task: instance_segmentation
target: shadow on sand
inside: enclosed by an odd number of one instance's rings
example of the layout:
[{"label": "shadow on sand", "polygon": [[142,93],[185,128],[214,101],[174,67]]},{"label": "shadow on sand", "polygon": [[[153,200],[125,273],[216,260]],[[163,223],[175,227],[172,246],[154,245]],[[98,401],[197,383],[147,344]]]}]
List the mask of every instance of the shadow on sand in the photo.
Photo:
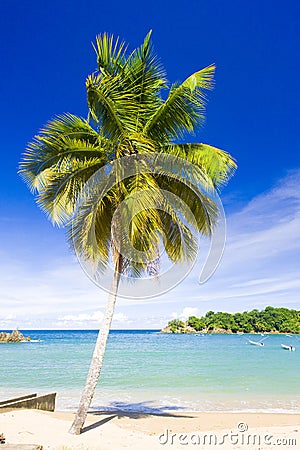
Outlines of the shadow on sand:
[{"label": "shadow on sand", "polygon": [[162,406],[164,407],[151,406],[152,402],[148,401],[148,402],[129,403],[121,402],[114,402],[110,403],[110,406],[103,409],[99,408],[95,408],[89,412],[89,416],[106,416],[103,419],[83,428],[81,433],[87,432],[104,424],[115,418],[122,419],[122,418],[137,419],[146,418],[150,415],[155,416],[169,417],[180,418],[193,418],[193,415],[176,414],[172,414],[172,412],[181,411],[185,408],[173,406]]}]

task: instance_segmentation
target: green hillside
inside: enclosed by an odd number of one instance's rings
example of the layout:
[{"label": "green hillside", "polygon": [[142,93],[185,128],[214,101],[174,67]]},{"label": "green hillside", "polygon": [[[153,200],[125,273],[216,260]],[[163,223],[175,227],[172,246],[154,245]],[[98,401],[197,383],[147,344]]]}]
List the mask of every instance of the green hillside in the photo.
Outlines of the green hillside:
[{"label": "green hillside", "polygon": [[300,334],[300,311],[292,309],[282,308],[277,308],[269,306],[261,311],[255,309],[239,313],[216,312],[208,311],[203,317],[190,316],[186,322],[178,319],[171,320],[166,327],[161,331],[172,333],[216,332],[233,333],[243,332],[244,333],[291,333]]}]

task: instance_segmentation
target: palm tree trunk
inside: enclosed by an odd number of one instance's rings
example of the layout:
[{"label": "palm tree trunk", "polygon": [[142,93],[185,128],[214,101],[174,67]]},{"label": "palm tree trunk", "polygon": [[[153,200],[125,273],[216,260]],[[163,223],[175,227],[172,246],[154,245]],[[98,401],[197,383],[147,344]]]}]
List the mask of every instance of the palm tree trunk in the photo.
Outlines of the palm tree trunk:
[{"label": "palm tree trunk", "polygon": [[72,425],[69,431],[72,434],[80,434],[84,425],[89,407],[93,398],[102,367],[107,341],[114,312],[118,288],[122,266],[122,258],[120,255],[117,260],[114,275],[108,300],[102,323],[97,339],[90,367],[85,386],[81,398],[77,412]]}]

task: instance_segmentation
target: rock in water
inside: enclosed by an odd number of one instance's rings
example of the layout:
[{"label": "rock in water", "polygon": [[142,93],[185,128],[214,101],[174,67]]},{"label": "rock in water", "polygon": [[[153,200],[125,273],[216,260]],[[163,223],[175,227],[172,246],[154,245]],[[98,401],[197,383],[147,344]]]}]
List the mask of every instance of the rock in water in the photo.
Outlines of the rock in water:
[{"label": "rock in water", "polygon": [[22,333],[17,330],[13,330],[12,333],[2,332],[0,332],[0,342],[3,343],[16,343],[24,341],[30,341],[30,337],[25,338]]}]

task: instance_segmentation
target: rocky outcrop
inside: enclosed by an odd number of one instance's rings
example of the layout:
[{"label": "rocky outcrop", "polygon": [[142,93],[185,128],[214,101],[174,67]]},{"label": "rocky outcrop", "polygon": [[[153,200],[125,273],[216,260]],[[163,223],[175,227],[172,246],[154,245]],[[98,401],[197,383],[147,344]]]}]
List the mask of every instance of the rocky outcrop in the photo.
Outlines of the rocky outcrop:
[{"label": "rocky outcrop", "polygon": [[173,329],[171,328],[173,327],[168,326],[164,328],[160,331],[161,333],[174,334],[182,334],[180,333],[189,334],[194,334],[198,333],[195,329],[187,325],[186,324],[183,328]]},{"label": "rocky outcrop", "polygon": [[17,330],[15,330],[11,332],[13,333],[4,332],[0,332],[0,343],[15,343],[27,341],[30,341],[30,337],[29,336],[25,338],[23,334]]},{"label": "rocky outcrop", "polygon": [[193,328],[186,323],[185,322],[184,326],[176,329],[171,327],[172,326],[168,326],[164,328],[160,331],[161,333],[174,334],[233,334],[232,330],[227,330],[220,328],[207,329],[207,328],[203,329],[200,331],[198,331]]},{"label": "rocky outcrop", "polygon": [[228,329],[227,330],[222,328],[214,328],[211,330],[209,330],[209,333],[214,334],[233,334],[232,330]]}]

